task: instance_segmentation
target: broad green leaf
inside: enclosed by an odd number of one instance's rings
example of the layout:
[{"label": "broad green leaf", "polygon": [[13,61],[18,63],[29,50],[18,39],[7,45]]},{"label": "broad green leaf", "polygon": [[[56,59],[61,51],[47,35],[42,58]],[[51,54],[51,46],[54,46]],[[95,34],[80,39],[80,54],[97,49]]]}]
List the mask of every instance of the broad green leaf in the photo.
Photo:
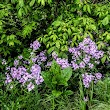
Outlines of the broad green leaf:
[{"label": "broad green leaf", "polygon": [[76,28],[71,26],[72,31],[76,30],[74,29]]},{"label": "broad green leaf", "polygon": [[103,64],[106,60],[107,56],[105,54],[104,56],[101,60],[101,61]]},{"label": "broad green leaf", "polygon": [[22,17],[23,12],[22,14],[22,8],[20,8],[18,12],[18,17]]},{"label": "broad green leaf", "polygon": [[58,85],[61,85],[68,86],[68,84],[66,80],[62,77],[60,76],[59,80],[60,80]]},{"label": "broad green leaf", "polygon": [[53,47],[49,48],[47,52],[48,52],[49,55],[53,50],[54,52],[54,48],[56,47]]},{"label": "broad green leaf", "polygon": [[71,78],[72,74],[72,68],[70,67],[66,68],[65,67],[62,71],[62,74],[66,81],[67,81]]},{"label": "broad green leaf", "polygon": [[107,34],[106,39],[108,42],[110,39],[110,34]]},{"label": "broad green leaf", "polygon": [[9,46],[13,46],[14,44],[13,40],[12,42],[11,40],[9,43]]},{"label": "broad green leaf", "polygon": [[52,0],[48,0],[48,4],[51,4],[52,2]]},{"label": "broad green leaf", "polygon": [[84,12],[86,12],[86,10],[87,6],[85,4],[83,7]]},{"label": "broad green leaf", "polygon": [[91,15],[91,12],[90,5],[86,5],[87,6],[87,10]]},{"label": "broad green leaf", "polygon": [[79,0],[75,0],[76,5],[77,4],[80,4],[82,2]]},{"label": "broad green leaf", "polygon": [[63,93],[68,96],[68,95],[72,95],[73,93],[73,91],[69,90],[67,90]]},{"label": "broad green leaf", "polygon": [[58,39],[56,42],[56,46],[59,50],[60,46],[60,41]]},{"label": "broad green leaf", "polygon": [[57,35],[54,35],[53,38],[54,43],[55,42],[57,38]]},{"label": "broad green leaf", "polygon": [[109,23],[109,19],[107,15],[102,21],[102,23],[104,26],[108,24]]},{"label": "broad green leaf", "polygon": [[31,8],[35,3],[35,0],[31,0],[31,1],[29,4]]},{"label": "broad green leaf", "polygon": [[18,0],[19,2],[19,6],[22,7],[24,6],[24,0]]},{"label": "broad green leaf", "polygon": [[90,27],[91,29],[95,31],[96,30],[96,26],[91,24]]},{"label": "broad green leaf", "polygon": [[49,44],[48,45],[47,43],[46,48],[49,48]]},{"label": "broad green leaf", "polygon": [[58,29],[58,31],[59,33],[62,29],[60,26]]},{"label": "broad green leaf", "polygon": [[43,5],[45,5],[45,0],[41,0],[41,5],[45,6]]},{"label": "broad green leaf", "polygon": [[69,28],[67,32],[68,32],[68,35],[71,35],[72,33],[71,29]]},{"label": "broad green leaf", "polygon": [[3,40],[0,40],[0,44],[4,43],[3,42]]},{"label": "broad green leaf", "polygon": [[56,41],[57,37],[57,35],[53,34],[55,35],[51,35],[50,38],[51,39],[53,39],[53,41]]},{"label": "broad green leaf", "polygon": [[60,26],[61,22],[62,21],[55,21],[51,24],[57,27],[58,26]]},{"label": "broad green leaf", "polygon": [[68,51],[68,46],[66,45],[64,45],[65,51]]},{"label": "broad green leaf", "polygon": [[62,93],[61,91],[53,90],[52,92],[53,96],[57,97],[56,98],[60,96]]},{"label": "broad green leaf", "polygon": [[65,35],[63,33],[63,37],[64,43],[66,39],[67,39]]},{"label": "broad green leaf", "polygon": [[5,39],[6,35],[4,33],[1,38],[1,39]]},{"label": "broad green leaf", "polygon": [[11,40],[14,40],[16,36],[12,34],[9,36],[10,41]]},{"label": "broad green leaf", "polygon": [[37,1],[40,5],[41,0],[37,0]]},{"label": "broad green leaf", "polygon": [[25,26],[24,26],[22,34],[24,38],[27,34],[28,35],[31,34],[33,27],[31,25],[27,25]]}]

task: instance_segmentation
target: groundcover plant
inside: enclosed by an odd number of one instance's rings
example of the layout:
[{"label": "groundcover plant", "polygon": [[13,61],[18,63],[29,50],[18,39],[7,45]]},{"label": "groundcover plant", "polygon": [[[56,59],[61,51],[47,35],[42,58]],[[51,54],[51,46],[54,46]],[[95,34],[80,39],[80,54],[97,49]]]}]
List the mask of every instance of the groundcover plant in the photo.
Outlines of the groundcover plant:
[{"label": "groundcover plant", "polygon": [[0,3],[0,106],[1,110],[110,110],[110,44],[110,2],[107,0],[26,0],[1,0]]}]

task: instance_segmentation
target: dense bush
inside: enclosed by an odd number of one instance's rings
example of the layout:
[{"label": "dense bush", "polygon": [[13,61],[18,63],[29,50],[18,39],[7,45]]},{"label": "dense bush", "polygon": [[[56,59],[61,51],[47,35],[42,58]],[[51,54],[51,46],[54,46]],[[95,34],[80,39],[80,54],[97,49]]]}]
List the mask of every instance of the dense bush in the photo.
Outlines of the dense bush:
[{"label": "dense bush", "polygon": [[0,73],[0,108],[3,110],[17,110],[21,109],[32,110],[74,110],[96,110],[100,109],[110,110],[110,95],[109,91],[110,87],[110,45],[110,3],[106,0],[27,0],[1,0],[0,3],[0,68],[1,72]]}]

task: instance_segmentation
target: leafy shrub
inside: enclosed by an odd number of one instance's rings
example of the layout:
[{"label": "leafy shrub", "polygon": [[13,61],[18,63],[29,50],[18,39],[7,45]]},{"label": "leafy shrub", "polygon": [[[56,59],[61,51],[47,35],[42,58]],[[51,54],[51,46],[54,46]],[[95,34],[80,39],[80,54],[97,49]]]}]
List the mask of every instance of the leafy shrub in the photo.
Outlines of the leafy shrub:
[{"label": "leafy shrub", "polygon": [[[48,53],[52,53],[53,51],[57,51],[58,53],[62,55],[68,50],[68,46],[77,46],[79,42],[87,36],[89,35],[92,38],[90,39],[94,39],[98,45],[98,48],[101,49],[105,49],[106,47],[106,43],[108,43],[109,45],[110,40],[109,25],[109,21],[110,11],[108,11],[109,5],[110,5],[109,3],[105,5],[101,4],[102,3],[95,5],[97,4],[90,4],[86,2],[79,2],[78,1],[71,4],[68,3],[68,6],[66,3],[62,4],[61,8],[59,8],[58,14],[61,15],[57,17],[57,18],[50,26],[47,30],[46,29],[47,34],[41,36],[37,39],[41,42],[43,42],[48,50]],[[107,57],[107,55],[103,56],[106,57]],[[63,9],[63,13],[62,11]]]},{"label": "leafy shrub", "polygon": [[46,71],[42,72],[42,73],[44,80],[44,81],[48,88],[49,87],[51,89],[52,93],[55,97],[57,97],[63,93],[64,91],[64,87],[62,86],[68,86],[68,83],[67,83],[70,78],[71,78],[72,74],[72,69],[70,67],[66,68],[65,68],[62,70],[60,66],[54,61],[53,61],[50,69]]}]

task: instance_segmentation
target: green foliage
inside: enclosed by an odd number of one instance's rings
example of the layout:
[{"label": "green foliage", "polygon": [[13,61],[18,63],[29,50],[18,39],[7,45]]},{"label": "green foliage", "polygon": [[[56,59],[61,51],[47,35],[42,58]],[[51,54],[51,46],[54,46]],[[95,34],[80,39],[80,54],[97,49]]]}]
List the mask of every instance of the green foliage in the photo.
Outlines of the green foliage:
[{"label": "green foliage", "polygon": [[[47,49],[49,54],[55,51],[62,57],[67,57],[68,46],[72,47],[75,46],[86,37],[89,36],[97,42],[98,48],[99,50],[102,49],[106,51],[103,58],[101,59],[101,63],[103,63],[99,65],[100,70],[105,74],[109,74],[110,65],[109,60],[110,62],[110,2],[107,0],[0,0],[0,58],[6,57],[10,66],[12,66],[12,62],[14,57],[23,52],[23,56],[29,58],[30,56],[28,48],[30,43],[37,38],[44,45],[42,50]],[[41,88],[37,89],[31,93],[28,93],[25,89],[21,90],[19,84],[16,83],[12,89],[10,84],[7,88],[4,82],[5,80],[4,75],[5,71],[4,70],[5,67],[2,64],[2,59],[0,59],[0,68],[3,73],[0,73],[0,108],[3,110],[17,110],[21,109],[32,110],[55,110],[53,109],[62,110],[77,110],[81,108],[85,110],[88,103],[88,107],[92,110],[108,110],[110,109],[109,105],[110,101],[110,79],[106,77],[101,81],[94,85],[94,92],[92,87],[90,91],[85,91],[80,81],[79,91],[77,87],[79,80],[75,76],[76,72],[74,75],[74,82],[71,76],[72,76],[72,68],[67,68],[62,70],[58,64],[54,60],[50,69],[42,72],[45,82],[46,86],[41,84]],[[86,93],[90,98],[89,102],[86,102],[83,99]],[[73,88],[77,89],[75,95],[80,97],[73,97]],[[51,92],[52,94],[46,95]]]},{"label": "green foliage", "polygon": [[88,2],[81,2],[76,0],[76,2],[72,2],[72,4],[65,2],[66,3],[61,3],[61,8],[59,8],[57,13],[59,14],[59,15],[50,26],[46,31],[47,32],[46,34],[39,37],[38,39],[39,41],[44,43],[47,49],[49,54],[53,51],[57,51],[60,55],[60,52],[65,52],[68,50],[68,46],[74,46],[78,44],[82,39],[88,36],[92,37],[90,38],[96,40],[99,49],[103,49],[106,48],[105,42],[108,43],[110,43],[110,27],[109,29],[110,13],[109,9],[110,7],[110,3],[103,5],[105,4],[91,4]]},{"label": "green foliage", "polygon": [[[43,7],[38,5],[36,2],[36,0],[29,0],[25,2],[24,0],[13,0],[9,1],[5,0],[5,1],[2,2],[1,0],[0,5],[0,40],[0,54],[1,52],[2,56],[6,56],[10,54],[14,53],[15,55],[22,52],[23,48],[28,47],[29,45],[30,40],[32,41],[36,39],[36,37],[45,31],[45,28],[40,29],[42,28],[40,27],[46,27],[48,20],[46,21],[49,10],[47,10],[51,7],[45,8]],[[15,50],[14,52],[12,51]]]},{"label": "green foliage", "polygon": [[97,99],[101,101],[108,102],[110,102],[110,78],[109,77],[107,78],[108,77],[104,78],[104,80],[103,81],[99,81],[94,88],[95,89],[94,94],[95,94]]},{"label": "green foliage", "polygon": [[110,105],[106,103],[107,104],[103,103],[101,103],[97,104],[94,108],[93,106],[90,110],[109,110],[110,109]]},{"label": "green foliage", "polygon": [[72,75],[72,69],[69,67],[62,70],[58,64],[54,61],[53,61],[50,69],[47,71],[42,72],[42,75],[44,79],[44,81],[47,86],[48,87],[52,90],[52,94],[56,96],[56,97],[62,94],[60,93],[63,92],[62,90],[65,85],[65,87],[68,86],[68,83],[67,83],[70,78]]}]

